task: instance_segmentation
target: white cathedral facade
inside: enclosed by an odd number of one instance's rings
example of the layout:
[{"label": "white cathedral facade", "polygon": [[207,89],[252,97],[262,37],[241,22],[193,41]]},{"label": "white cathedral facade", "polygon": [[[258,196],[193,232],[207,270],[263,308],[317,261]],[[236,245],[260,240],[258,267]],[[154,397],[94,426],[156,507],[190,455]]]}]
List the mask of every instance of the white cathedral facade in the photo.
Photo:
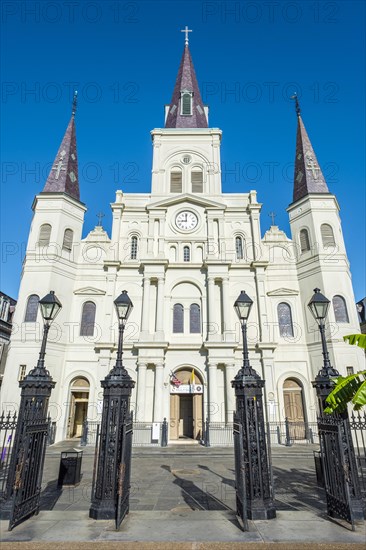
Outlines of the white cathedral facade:
[{"label": "white cathedral facade", "polygon": [[243,289],[254,302],[248,325],[250,363],[265,380],[265,398],[268,421],[316,420],[316,401],[312,383],[323,362],[319,330],[307,307],[316,286],[332,301],[327,323],[327,339],[332,365],[342,374],[363,369],[363,351],[342,341],[345,334],[359,332],[352,283],[336,197],[328,189],[299,113],[298,118],[293,201],[288,208],[292,238],[273,225],[262,238],[260,224],[261,205],[255,191],[222,193],[220,165],[221,129],[208,127],[208,108],[203,105],[189,50],[186,43],[170,105],[166,107],[164,127],[151,131],[153,149],[151,194],[117,192],[112,207],[113,224],[110,237],[100,225],[82,239],[85,205],[80,201],[74,111],[44,189],[34,198],[33,213],[7,365],[1,390],[4,409],[16,408],[20,398],[19,380],[36,365],[43,327],[37,301],[53,289],[63,307],[50,331],[45,365],[56,382],[51,398],[50,413],[57,425],[56,440],[80,436],[83,421],[99,419],[102,391],[100,383],[115,363],[118,336],[117,323],[113,300],[126,289],[134,307],[125,330],[123,363],[136,384],[130,401],[137,422],[169,422],[169,441],[181,438],[201,439],[203,419],[224,424],[231,421],[235,403],[231,382],[243,362],[240,325],[232,305]]}]

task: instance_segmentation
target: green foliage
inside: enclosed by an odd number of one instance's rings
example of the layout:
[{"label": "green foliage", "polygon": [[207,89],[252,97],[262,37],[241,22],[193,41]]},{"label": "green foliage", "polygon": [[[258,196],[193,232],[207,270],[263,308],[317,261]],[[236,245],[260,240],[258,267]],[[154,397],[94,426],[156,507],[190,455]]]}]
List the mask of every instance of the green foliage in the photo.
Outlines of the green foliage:
[{"label": "green foliage", "polygon": [[357,345],[362,348],[366,350],[366,334],[352,334],[350,335],[344,336],[344,341],[348,341],[350,345]]},{"label": "green foliage", "polygon": [[336,413],[340,413],[346,410],[348,402],[352,402],[355,410],[359,410],[362,406],[366,405],[366,370],[344,377],[341,376],[335,379],[335,387],[325,400],[330,405],[323,411],[329,414]]}]

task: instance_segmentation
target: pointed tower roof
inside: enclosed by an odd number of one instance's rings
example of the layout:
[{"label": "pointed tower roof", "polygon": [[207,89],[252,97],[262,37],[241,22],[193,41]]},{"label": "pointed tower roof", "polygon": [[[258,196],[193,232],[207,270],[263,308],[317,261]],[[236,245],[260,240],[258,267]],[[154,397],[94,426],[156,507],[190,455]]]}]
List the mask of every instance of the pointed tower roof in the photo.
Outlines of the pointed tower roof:
[{"label": "pointed tower roof", "polygon": [[316,156],[302,120],[300,108],[297,96],[292,96],[295,101],[296,111],[298,119],[297,131],[295,165],[294,182],[293,203],[309,194],[320,193],[329,193],[328,187],[318,162]]},{"label": "pointed tower roof", "polygon": [[[177,77],[165,124],[165,128],[207,128],[208,124],[193,64],[189,48],[187,34],[190,31],[186,30],[186,36],[185,45]],[[188,92],[191,96],[191,103],[190,114],[183,114],[182,105],[181,103],[183,92]]]},{"label": "pointed tower roof", "polygon": [[72,115],[59,149],[43,190],[43,192],[52,193],[65,193],[77,200],[80,200],[80,196],[78,178],[78,168],[76,138],[75,121],[77,94],[75,91],[73,102]]}]

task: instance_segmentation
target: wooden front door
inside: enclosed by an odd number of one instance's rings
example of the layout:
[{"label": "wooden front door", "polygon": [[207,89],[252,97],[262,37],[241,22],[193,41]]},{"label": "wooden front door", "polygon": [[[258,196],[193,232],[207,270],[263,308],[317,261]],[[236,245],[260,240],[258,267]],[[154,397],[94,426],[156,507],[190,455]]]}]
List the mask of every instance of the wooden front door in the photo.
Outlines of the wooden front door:
[{"label": "wooden front door", "polygon": [[179,436],[193,438],[193,395],[180,395],[180,403],[179,426]]},{"label": "wooden front door", "polygon": [[305,438],[305,423],[303,401],[302,388],[298,382],[288,378],[284,383],[284,400],[285,416],[292,425],[290,424],[291,437],[294,439],[301,439]]}]

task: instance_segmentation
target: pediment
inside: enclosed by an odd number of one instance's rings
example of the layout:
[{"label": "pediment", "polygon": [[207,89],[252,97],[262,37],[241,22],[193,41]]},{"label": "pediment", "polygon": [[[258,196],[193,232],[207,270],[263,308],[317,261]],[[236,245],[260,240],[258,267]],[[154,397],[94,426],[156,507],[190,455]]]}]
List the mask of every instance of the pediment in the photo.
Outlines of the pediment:
[{"label": "pediment", "polygon": [[147,210],[151,209],[160,208],[165,208],[182,203],[190,203],[205,208],[226,210],[226,204],[216,202],[206,198],[191,194],[185,193],[164,199],[147,205]]},{"label": "pediment", "polygon": [[74,291],[74,294],[77,295],[105,295],[106,293],[105,291],[92,287],[84,287]]},{"label": "pediment", "polygon": [[300,293],[296,290],[285,288],[280,288],[275,290],[267,292],[267,296],[295,296],[299,294]]}]

